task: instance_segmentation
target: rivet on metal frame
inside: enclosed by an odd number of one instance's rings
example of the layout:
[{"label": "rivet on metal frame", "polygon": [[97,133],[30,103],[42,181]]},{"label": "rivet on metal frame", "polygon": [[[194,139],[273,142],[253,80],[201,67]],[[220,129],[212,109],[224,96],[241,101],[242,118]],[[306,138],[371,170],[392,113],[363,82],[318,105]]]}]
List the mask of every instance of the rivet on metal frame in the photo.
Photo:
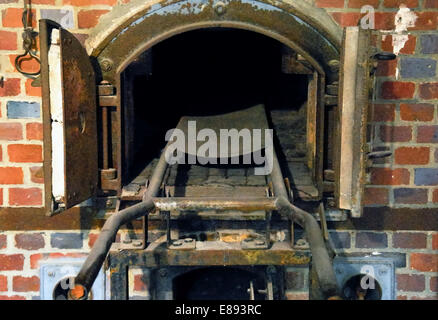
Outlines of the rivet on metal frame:
[{"label": "rivet on metal frame", "polygon": [[100,65],[102,69],[102,71],[107,72],[109,72],[111,69],[112,71],[113,63],[110,59],[103,59],[101,63],[100,64]]},{"label": "rivet on metal frame", "polygon": [[253,249],[267,249],[268,247],[268,245],[264,239],[245,238],[240,244],[241,244],[241,248],[244,249],[250,250]]},{"label": "rivet on metal frame", "polygon": [[223,15],[226,11],[226,4],[224,2],[220,1],[216,3],[213,8],[214,8],[215,12],[219,15]]},{"label": "rivet on metal frame", "polygon": [[168,273],[166,269],[163,268],[159,270],[159,275],[162,277],[166,277]]},{"label": "rivet on metal frame", "polygon": [[196,249],[196,243],[195,239],[189,238],[184,238],[186,239],[182,239],[174,240],[168,248],[168,249],[172,250],[192,250]]},{"label": "rivet on metal frame", "polygon": [[338,72],[340,67],[340,63],[339,60],[330,60],[328,63],[329,67],[332,72]]}]

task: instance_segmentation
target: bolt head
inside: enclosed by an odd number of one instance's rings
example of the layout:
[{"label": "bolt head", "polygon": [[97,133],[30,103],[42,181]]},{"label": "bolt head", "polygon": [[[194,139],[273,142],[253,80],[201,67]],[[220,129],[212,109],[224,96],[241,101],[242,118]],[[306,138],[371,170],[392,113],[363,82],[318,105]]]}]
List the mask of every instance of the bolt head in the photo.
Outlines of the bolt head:
[{"label": "bolt head", "polygon": [[257,240],[256,239],[255,244],[260,246],[265,244],[265,241],[263,240]]},{"label": "bolt head", "polygon": [[308,245],[308,242],[304,239],[298,239],[296,243],[296,246],[304,247]]},{"label": "bolt head", "polygon": [[275,274],[276,272],[276,268],[273,266],[268,266],[267,268],[267,272],[271,274]]},{"label": "bolt head", "polygon": [[339,70],[340,64],[339,60],[330,60],[328,63],[329,67],[332,72],[337,72]]},{"label": "bolt head", "polygon": [[379,275],[380,273],[382,275],[387,273],[389,271],[385,268],[381,268],[379,271]]},{"label": "bolt head", "polygon": [[223,15],[226,11],[226,4],[224,2],[220,1],[219,2],[215,4],[214,9],[216,13],[216,14],[221,15]]},{"label": "bolt head", "polygon": [[160,269],[159,271],[159,275],[162,277],[166,277],[167,275],[168,274],[166,269]]},{"label": "bolt head", "polygon": [[127,244],[132,243],[132,241],[129,237],[125,237],[127,238],[123,239],[123,243]]},{"label": "bolt head", "polygon": [[102,69],[104,72],[108,72],[112,70],[112,68],[113,64],[111,60],[107,59],[104,59],[100,64]]},{"label": "bolt head", "polygon": [[138,241],[134,241],[132,244],[133,246],[138,247],[142,246],[143,242],[140,240],[136,240]]}]

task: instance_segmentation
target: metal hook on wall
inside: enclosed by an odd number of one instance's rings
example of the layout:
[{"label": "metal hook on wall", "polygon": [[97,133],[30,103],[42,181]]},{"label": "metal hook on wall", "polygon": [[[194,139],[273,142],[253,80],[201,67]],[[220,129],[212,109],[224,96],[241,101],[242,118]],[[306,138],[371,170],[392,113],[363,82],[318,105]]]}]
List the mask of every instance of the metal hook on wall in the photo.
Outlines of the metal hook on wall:
[{"label": "metal hook on wall", "polygon": [[24,71],[21,67],[22,62],[26,60],[30,60],[35,59],[39,65],[41,64],[39,58],[32,49],[36,43],[36,36],[39,34],[33,30],[32,23],[32,16],[31,5],[30,0],[24,0],[24,5],[22,17],[22,22],[24,29],[22,34],[23,42],[23,48],[25,51],[23,54],[19,55],[15,58],[15,66],[18,72],[28,77],[32,78],[36,78],[40,73],[40,69],[35,72],[28,72]]}]

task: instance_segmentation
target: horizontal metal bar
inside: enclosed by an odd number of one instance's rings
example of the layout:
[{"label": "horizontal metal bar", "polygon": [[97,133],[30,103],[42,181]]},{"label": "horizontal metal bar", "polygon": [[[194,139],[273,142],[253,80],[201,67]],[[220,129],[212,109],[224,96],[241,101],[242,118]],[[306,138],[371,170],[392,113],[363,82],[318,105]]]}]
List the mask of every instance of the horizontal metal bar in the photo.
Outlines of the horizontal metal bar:
[{"label": "horizontal metal bar", "polygon": [[276,202],[277,198],[249,198],[229,199],[209,197],[193,197],[189,198],[185,197],[174,197],[172,198],[153,198],[153,201],[156,208],[163,211],[172,211],[177,210],[182,211],[191,210],[195,211],[202,210],[218,210],[222,211],[235,210],[245,212],[252,212],[262,210],[269,211],[277,209]]},{"label": "horizontal metal bar", "polygon": [[132,245],[121,243],[114,243],[109,254],[110,255],[109,264],[110,269],[116,269],[128,262],[130,266],[145,267],[151,268],[169,266],[204,266],[273,265],[305,266],[311,262],[310,251],[292,248],[288,242],[273,242],[271,247],[263,249],[253,250],[243,250],[240,242],[206,241],[197,242],[197,246],[195,250],[170,250],[165,247],[162,242],[157,241],[149,245],[147,249],[143,250],[132,249]]}]

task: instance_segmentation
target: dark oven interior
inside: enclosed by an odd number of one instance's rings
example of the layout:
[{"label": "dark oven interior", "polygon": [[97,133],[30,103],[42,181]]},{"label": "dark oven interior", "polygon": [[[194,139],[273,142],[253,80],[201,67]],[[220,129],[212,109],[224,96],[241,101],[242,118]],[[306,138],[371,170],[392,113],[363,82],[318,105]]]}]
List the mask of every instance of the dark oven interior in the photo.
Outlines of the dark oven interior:
[{"label": "dark oven interior", "polygon": [[[127,194],[143,185],[152,172],[162,149],[166,143],[164,138],[166,131],[176,126],[180,117],[185,115],[206,116],[229,112],[261,104],[265,105],[270,126],[274,131],[274,144],[285,177],[289,178],[293,189],[305,190],[299,195],[308,200],[320,197],[316,184],[314,168],[308,166],[310,156],[307,141],[309,82],[314,73],[303,58],[278,41],[258,33],[238,29],[210,28],[187,32],[174,36],[155,45],[143,53],[128,66],[121,75],[123,111],[122,140],[122,184]],[[178,196],[178,186],[229,185],[236,187],[265,187],[267,183],[265,176],[254,176],[246,165],[174,165],[167,171],[165,185],[175,186],[174,196]],[[291,58],[301,60],[295,67],[290,63]]]}]

